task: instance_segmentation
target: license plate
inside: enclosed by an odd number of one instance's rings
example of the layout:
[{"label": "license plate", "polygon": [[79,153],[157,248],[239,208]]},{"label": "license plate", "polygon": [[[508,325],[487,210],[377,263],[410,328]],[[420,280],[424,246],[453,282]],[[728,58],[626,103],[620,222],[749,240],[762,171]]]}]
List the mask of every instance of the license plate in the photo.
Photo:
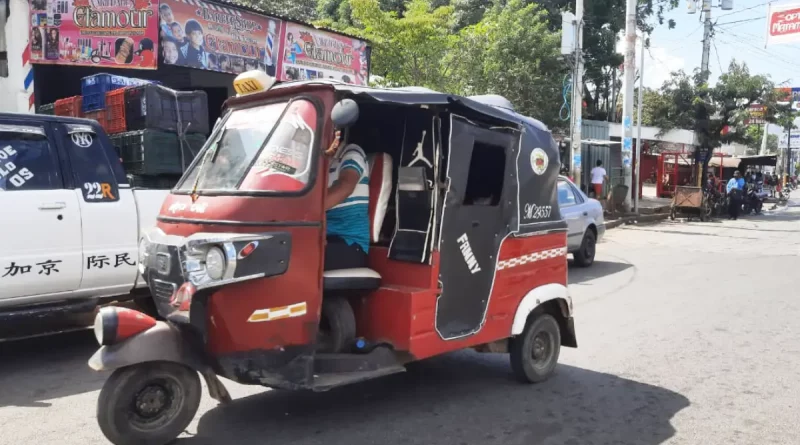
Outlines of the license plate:
[{"label": "license plate", "polygon": [[170,271],[170,264],[171,266],[170,255],[167,253],[157,253],[156,264],[157,271],[161,274],[168,275]]}]

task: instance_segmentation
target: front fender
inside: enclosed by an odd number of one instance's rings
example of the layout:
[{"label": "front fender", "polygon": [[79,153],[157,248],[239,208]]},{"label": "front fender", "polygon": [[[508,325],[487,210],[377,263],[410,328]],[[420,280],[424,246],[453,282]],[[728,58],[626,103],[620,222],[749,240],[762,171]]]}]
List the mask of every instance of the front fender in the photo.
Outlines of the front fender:
[{"label": "front fender", "polygon": [[178,328],[163,321],[158,321],[155,326],[147,330],[116,344],[108,346],[102,346],[90,359],[88,363],[89,367],[96,371],[107,371],[147,362],[162,361],[179,363],[187,366],[202,374],[208,385],[210,395],[215,399],[222,402],[230,401],[230,396],[222,383],[217,377],[210,365],[204,360],[200,353],[196,352],[188,342],[184,335]]}]

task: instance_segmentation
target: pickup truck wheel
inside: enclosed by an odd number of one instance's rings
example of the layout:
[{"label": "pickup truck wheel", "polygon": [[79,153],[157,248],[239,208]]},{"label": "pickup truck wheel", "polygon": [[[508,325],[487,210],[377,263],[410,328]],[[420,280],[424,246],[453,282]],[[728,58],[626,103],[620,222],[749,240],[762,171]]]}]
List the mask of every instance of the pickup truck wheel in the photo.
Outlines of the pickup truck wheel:
[{"label": "pickup truck wheel", "polygon": [[197,412],[201,397],[201,384],[197,372],[181,364],[168,362],[148,362],[119,369],[113,372],[101,390],[97,407],[97,419],[101,430],[108,440],[115,445],[165,445],[176,439],[187,427]]},{"label": "pickup truck wheel", "polygon": [[576,264],[581,267],[588,267],[592,265],[595,257],[596,247],[596,237],[593,231],[588,228],[583,237],[580,248],[573,254]]},{"label": "pickup truck wheel", "polygon": [[356,325],[355,316],[352,307],[346,298],[337,296],[323,297],[321,319],[318,334],[317,348],[319,352],[328,353],[336,353],[344,351],[345,348],[353,344],[356,334]]},{"label": "pickup truck wheel", "polygon": [[516,378],[523,383],[541,383],[551,376],[557,364],[560,353],[561,339],[559,325],[553,316],[548,314],[541,314],[529,320],[521,335],[510,340],[510,363]]}]

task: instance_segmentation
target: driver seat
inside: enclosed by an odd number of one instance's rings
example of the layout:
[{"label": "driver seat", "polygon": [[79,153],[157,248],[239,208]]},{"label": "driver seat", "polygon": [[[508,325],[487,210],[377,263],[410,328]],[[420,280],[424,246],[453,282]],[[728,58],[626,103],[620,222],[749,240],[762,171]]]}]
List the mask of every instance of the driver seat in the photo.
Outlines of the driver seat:
[{"label": "driver seat", "polygon": [[[370,173],[368,215],[370,222],[370,238],[372,243],[378,242],[386,213],[392,189],[392,180],[393,166],[392,157],[386,153],[372,153],[367,156]],[[381,283],[381,275],[369,268],[354,268],[327,271],[323,272],[323,290],[373,290],[379,288]]]}]

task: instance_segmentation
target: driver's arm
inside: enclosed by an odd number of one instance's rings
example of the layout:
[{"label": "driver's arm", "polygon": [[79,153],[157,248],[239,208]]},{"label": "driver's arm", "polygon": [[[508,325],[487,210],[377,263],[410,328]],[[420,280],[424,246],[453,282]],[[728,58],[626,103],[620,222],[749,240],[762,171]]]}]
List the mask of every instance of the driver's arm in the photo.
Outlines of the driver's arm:
[{"label": "driver's arm", "polygon": [[349,196],[352,194],[360,179],[360,175],[359,172],[351,168],[345,168],[340,173],[339,177],[328,190],[325,200],[325,210],[328,210],[344,201]]}]

